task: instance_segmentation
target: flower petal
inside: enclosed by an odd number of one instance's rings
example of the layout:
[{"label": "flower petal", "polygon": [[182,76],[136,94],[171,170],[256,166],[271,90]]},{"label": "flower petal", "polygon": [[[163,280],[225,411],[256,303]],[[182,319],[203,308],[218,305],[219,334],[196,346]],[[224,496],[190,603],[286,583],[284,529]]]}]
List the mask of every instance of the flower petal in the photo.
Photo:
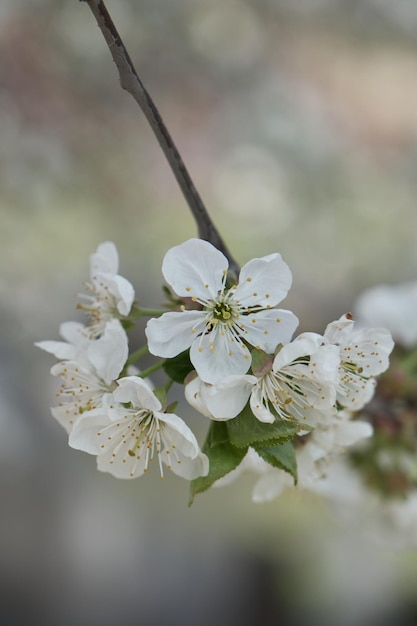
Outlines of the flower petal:
[{"label": "flower petal", "polygon": [[69,321],[67,322],[61,323],[59,333],[66,341],[61,341],[47,340],[34,343],[38,347],[53,355],[60,360],[76,360],[77,357],[89,343],[89,340],[85,333],[86,328],[83,324],[76,322]]},{"label": "flower petal", "polygon": [[247,308],[251,306],[258,306],[267,308],[275,306],[285,298],[292,284],[292,275],[288,266],[282,259],[280,253],[274,253],[261,258],[252,259],[242,267],[239,276],[239,283],[235,292],[236,299],[239,300],[241,305]]},{"label": "flower petal", "polygon": [[102,445],[102,439],[97,435],[102,429],[111,424],[111,421],[105,409],[101,408],[84,413],[76,420],[70,433],[68,442],[71,448],[83,451],[87,453],[96,455],[101,452],[100,445]]},{"label": "flower petal", "polygon": [[250,366],[251,362],[251,357],[248,348],[241,342],[234,339],[229,332],[218,332],[214,342],[212,332],[199,337],[192,345],[190,351],[190,359],[201,379],[205,382],[213,384],[221,382],[225,378],[233,374],[242,375],[246,373]]},{"label": "flower petal", "polygon": [[125,364],[128,357],[128,343],[127,336],[120,322],[116,318],[107,322],[103,335],[98,339],[89,343],[88,350],[88,355],[91,362],[96,369],[98,375],[108,384],[117,379]]},{"label": "flower petal", "polygon": [[136,376],[128,376],[117,380],[118,388],[112,393],[116,402],[125,403],[131,402],[133,406],[148,410],[152,412],[156,412],[161,410],[161,404],[145,380]]},{"label": "flower petal", "polygon": [[243,316],[239,320],[239,326],[244,330],[242,335],[247,342],[269,354],[273,353],[279,343],[285,344],[289,342],[299,322],[297,317],[290,311],[279,309],[271,309]]},{"label": "flower petal", "polygon": [[196,410],[198,410],[208,417],[219,420],[228,420],[237,416],[243,409],[247,403],[253,386],[257,380],[254,376],[247,375],[243,376],[231,376],[222,383],[215,385],[210,385],[203,382],[198,377],[186,385],[185,390],[185,397],[195,408],[197,404],[202,408]]},{"label": "flower petal", "polygon": [[335,444],[344,448],[354,445],[362,439],[371,437],[373,433],[373,429],[371,424],[362,420],[349,420],[343,421],[335,425]]},{"label": "flower petal", "polygon": [[199,448],[197,440],[194,434],[184,421],[180,417],[173,413],[163,413],[159,412],[155,414],[157,418],[164,426],[162,436],[164,444],[181,451],[186,456],[193,458],[195,458],[199,452]]},{"label": "flower petal", "polygon": [[337,320],[328,324],[325,330],[324,334],[324,338],[330,343],[337,344],[337,345],[344,344],[348,339],[351,333],[354,326],[354,320],[347,314],[343,315]]},{"label": "flower petal", "polygon": [[96,273],[104,273],[117,274],[118,271],[119,261],[117,249],[114,243],[109,241],[107,241],[100,244],[95,252],[90,257],[90,275],[92,279]]},{"label": "flower petal", "polygon": [[211,244],[206,241],[194,238],[168,250],[164,258],[162,266],[162,272],[166,281],[179,296],[194,297],[205,300],[214,298],[222,288],[224,276],[229,264],[225,256]]},{"label": "flower petal", "polygon": [[285,488],[294,486],[294,479],[286,472],[276,468],[271,468],[262,475],[257,481],[253,489],[252,496],[252,502],[259,503],[270,501],[280,495]]},{"label": "flower petal", "polygon": [[147,459],[145,454],[138,456],[131,456],[126,445],[122,446],[114,447],[108,450],[104,453],[97,456],[97,470],[111,474],[115,477],[121,479],[131,479],[140,477],[146,472],[151,461]]},{"label": "flower petal", "polygon": [[[205,454],[200,452],[196,457],[192,459],[184,456],[179,453],[178,456],[178,462],[174,463],[170,468],[175,474],[188,480],[192,480],[201,476],[207,476],[209,469],[209,459]],[[161,458],[166,465],[167,463],[166,457]]]},{"label": "flower petal", "polygon": [[190,347],[195,338],[205,329],[205,315],[203,311],[189,310],[191,311],[174,312],[176,311],[164,313],[160,318],[153,318],[148,321],[145,332],[148,342],[149,351],[153,354],[157,356],[168,358],[174,357]]},{"label": "flower petal", "polygon": [[276,356],[273,363],[273,369],[275,372],[299,358],[302,357],[311,355],[317,351],[322,341],[322,337],[318,334],[314,333],[303,333],[297,337],[291,342],[283,346]]},{"label": "flower petal", "polygon": [[135,294],[132,284],[125,278],[120,275],[101,273],[97,275],[97,280],[100,281],[100,288],[105,291],[108,291],[114,298],[116,302],[116,306],[119,313],[124,316],[128,315],[134,300]]},{"label": "flower petal", "polygon": [[276,419],[274,415],[268,410],[264,403],[260,388],[256,386],[253,389],[250,399],[250,405],[252,412],[256,418],[260,421],[264,423],[273,423]]},{"label": "flower petal", "polygon": [[364,376],[378,375],[387,369],[389,364],[389,355],[393,348],[394,344],[390,332],[382,328],[369,328],[353,333],[349,340],[349,344],[345,345],[340,351],[342,361],[351,362],[355,363],[362,368]]},{"label": "flower petal", "polygon": [[211,418],[212,416],[205,403],[205,400],[202,398],[201,393],[202,386],[206,384],[196,375],[186,383],[184,387],[184,394],[187,401],[193,408],[206,417]]}]

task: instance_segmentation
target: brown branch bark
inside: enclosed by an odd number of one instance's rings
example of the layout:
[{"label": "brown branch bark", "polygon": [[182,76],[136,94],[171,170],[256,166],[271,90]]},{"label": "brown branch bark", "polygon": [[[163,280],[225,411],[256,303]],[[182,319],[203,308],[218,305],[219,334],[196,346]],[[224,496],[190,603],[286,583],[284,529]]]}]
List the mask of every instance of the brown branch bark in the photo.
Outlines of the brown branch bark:
[{"label": "brown branch bark", "polygon": [[157,108],[138,75],[125,46],[102,0],[80,0],[86,2],[91,10],[103,35],[119,73],[121,87],[131,94],[140,107],[157,139],[196,221],[199,237],[209,242],[222,252],[229,260],[230,268],[237,276],[240,268],[232,256],[209,215],[207,210],[202,201]]}]

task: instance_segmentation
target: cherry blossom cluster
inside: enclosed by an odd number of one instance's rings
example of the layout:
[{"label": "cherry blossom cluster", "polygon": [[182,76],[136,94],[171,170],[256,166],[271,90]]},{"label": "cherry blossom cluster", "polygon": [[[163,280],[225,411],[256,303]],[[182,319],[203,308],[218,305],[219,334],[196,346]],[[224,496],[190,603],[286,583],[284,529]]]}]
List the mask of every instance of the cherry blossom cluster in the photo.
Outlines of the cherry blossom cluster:
[{"label": "cherry blossom cluster", "polygon": [[[259,474],[253,493],[254,501],[270,500],[288,486],[314,487],[330,470],[335,458],[347,448],[372,435],[371,423],[355,418],[374,396],[377,376],[387,369],[394,344],[390,332],[383,328],[358,328],[349,313],[330,323],[322,334],[307,331],[294,337],[299,321],[292,312],[278,307],[291,287],[292,273],[278,252],[248,261],[235,277],[224,254],[204,240],[191,239],[168,250],[161,265],[169,301],[163,311],[138,307],[132,285],[118,273],[118,254],[113,242],[102,243],[91,257],[89,282],[78,306],[87,313],[88,323],[66,322],[59,328],[63,341],[43,341],[36,344],[59,359],[50,372],[62,380],[58,406],[51,409],[53,415],[68,432],[70,446],[96,456],[98,469],[120,478],[135,478],[146,472],[152,460],[156,460],[162,478],[165,467],[191,481],[191,498],[210,487],[230,482],[245,468]],[[185,400],[210,423],[202,451],[187,422],[176,414],[176,405],[168,402],[168,394],[173,381],[184,385]],[[145,329],[146,345],[129,353],[128,330],[139,316],[150,316]],[[159,368],[166,373],[166,384],[155,388],[149,376]],[[137,362],[148,352],[158,358],[153,366],[140,370]]]}]

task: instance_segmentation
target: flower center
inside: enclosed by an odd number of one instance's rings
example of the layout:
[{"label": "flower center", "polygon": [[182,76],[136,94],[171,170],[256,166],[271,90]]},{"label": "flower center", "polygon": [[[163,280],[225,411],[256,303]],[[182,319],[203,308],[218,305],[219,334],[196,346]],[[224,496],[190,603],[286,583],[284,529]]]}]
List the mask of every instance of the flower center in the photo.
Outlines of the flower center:
[{"label": "flower center", "polygon": [[220,295],[218,299],[210,302],[206,305],[207,316],[206,318],[208,325],[212,326],[219,323],[229,325],[233,325],[240,316],[240,305],[230,297],[229,293],[225,294]]}]

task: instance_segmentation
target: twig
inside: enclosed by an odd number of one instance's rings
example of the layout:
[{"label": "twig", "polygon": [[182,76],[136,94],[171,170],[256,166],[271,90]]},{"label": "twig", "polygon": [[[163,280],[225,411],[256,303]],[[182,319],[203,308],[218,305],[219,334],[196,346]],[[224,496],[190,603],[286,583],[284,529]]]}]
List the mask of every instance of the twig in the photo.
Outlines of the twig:
[{"label": "twig", "polygon": [[108,46],[119,73],[121,87],[131,94],[140,107],[151,127],[165,155],[177,181],[196,221],[200,238],[208,241],[223,253],[229,260],[230,268],[237,276],[239,272],[239,266],[233,258],[210,217],[199,195],[176,147],[167,129],[157,108],[138,75],[124,44],[102,0],[79,0],[87,3],[93,14]]}]

